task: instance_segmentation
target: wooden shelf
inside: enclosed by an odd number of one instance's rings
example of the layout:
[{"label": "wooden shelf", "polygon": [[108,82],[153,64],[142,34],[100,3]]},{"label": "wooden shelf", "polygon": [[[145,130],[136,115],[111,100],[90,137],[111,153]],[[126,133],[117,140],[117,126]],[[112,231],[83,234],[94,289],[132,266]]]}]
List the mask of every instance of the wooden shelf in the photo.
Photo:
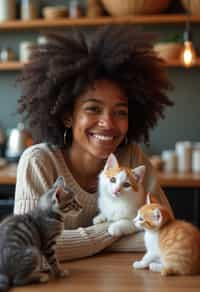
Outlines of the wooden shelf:
[{"label": "wooden shelf", "polygon": [[[0,63],[0,71],[19,71],[23,68],[24,64],[18,61],[12,61],[14,62],[10,62]],[[167,66],[170,67],[182,67],[187,69],[187,67],[185,67],[177,60],[173,60],[175,61],[171,61],[167,63]],[[197,59],[199,60],[197,60],[195,65],[192,67],[200,67],[200,58]]]},{"label": "wooden shelf", "polygon": [[160,185],[163,187],[175,187],[196,188],[200,188],[200,173],[171,173],[159,172],[158,174]]},{"label": "wooden shelf", "polygon": [[12,61],[14,62],[10,62],[0,63],[0,71],[18,71],[22,69],[24,65],[24,64],[18,61]]},{"label": "wooden shelf", "polygon": [[[106,24],[162,24],[185,23],[187,16],[184,14],[159,14],[155,15],[143,15],[125,16],[117,17],[105,16],[94,18],[88,18],[84,17],[78,18],[68,18],[56,19],[52,20],[40,19],[28,21],[16,20],[1,22],[0,25],[0,30],[26,30],[56,28],[60,28],[70,26],[96,26]],[[190,20],[193,23],[200,23],[200,15],[191,15]]]},{"label": "wooden shelf", "polygon": [[[200,173],[182,173],[170,173],[158,172],[159,181],[161,186],[164,187],[183,187],[200,188]],[[16,180],[16,178],[17,164],[13,163],[11,163],[6,166],[0,169],[0,184],[15,184]]]}]

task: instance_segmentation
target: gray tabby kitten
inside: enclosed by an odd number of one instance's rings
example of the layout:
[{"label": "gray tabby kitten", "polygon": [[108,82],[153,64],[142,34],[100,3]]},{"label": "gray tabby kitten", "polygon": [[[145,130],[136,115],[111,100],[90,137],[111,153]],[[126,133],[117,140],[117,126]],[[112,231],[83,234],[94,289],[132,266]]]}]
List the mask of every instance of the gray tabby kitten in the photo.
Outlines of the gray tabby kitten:
[{"label": "gray tabby kitten", "polygon": [[72,212],[74,215],[81,211],[81,208],[78,202],[74,199],[74,195],[72,191],[65,187],[63,177],[58,177],[51,189],[42,195],[38,202],[38,206],[26,214],[20,215],[12,215],[5,219],[3,221],[0,225],[0,291],[3,292],[8,290],[10,286],[17,286],[24,285],[29,283],[46,282],[49,280],[49,274],[39,271],[41,262],[41,254],[45,257],[48,263],[54,277],[63,277],[67,275],[66,271],[61,270],[59,263],[56,257],[55,251],[56,239],[61,233],[64,227],[64,217],[66,213]]}]

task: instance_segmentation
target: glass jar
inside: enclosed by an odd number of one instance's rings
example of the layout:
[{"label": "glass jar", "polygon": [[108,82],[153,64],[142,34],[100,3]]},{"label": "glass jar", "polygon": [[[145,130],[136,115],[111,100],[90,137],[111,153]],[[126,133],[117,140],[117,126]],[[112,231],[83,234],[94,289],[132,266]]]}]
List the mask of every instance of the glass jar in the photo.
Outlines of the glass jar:
[{"label": "glass jar", "polygon": [[0,58],[1,62],[6,62],[16,60],[16,55],[14,51],[12,50],[14,49],[8,48],[3,48],[0,53]]}]

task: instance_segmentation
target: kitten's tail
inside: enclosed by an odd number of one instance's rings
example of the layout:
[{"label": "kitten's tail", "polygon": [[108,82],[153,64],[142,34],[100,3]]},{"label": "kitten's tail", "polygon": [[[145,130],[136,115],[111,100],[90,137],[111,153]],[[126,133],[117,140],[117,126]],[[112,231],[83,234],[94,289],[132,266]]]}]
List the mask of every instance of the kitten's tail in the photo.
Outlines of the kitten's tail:
[{"label": "kitten's tail", "polygon": [[0,274],[0,292],[4,292],[8,291],[8,290],[10,286],[10,281],[7,275],[4,274]]}]

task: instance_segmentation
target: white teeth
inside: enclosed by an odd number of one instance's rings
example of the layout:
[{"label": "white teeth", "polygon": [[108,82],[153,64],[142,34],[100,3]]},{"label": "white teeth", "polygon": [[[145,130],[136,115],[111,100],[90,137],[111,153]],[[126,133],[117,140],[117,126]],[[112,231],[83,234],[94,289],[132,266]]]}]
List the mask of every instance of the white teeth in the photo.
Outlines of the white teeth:
[{"label": "white teeth", "polygon": [[109,141],[113,140],[113,136],[106,136],[95,134],[94,133],[94,137],[100,140],[105,141]]}]

